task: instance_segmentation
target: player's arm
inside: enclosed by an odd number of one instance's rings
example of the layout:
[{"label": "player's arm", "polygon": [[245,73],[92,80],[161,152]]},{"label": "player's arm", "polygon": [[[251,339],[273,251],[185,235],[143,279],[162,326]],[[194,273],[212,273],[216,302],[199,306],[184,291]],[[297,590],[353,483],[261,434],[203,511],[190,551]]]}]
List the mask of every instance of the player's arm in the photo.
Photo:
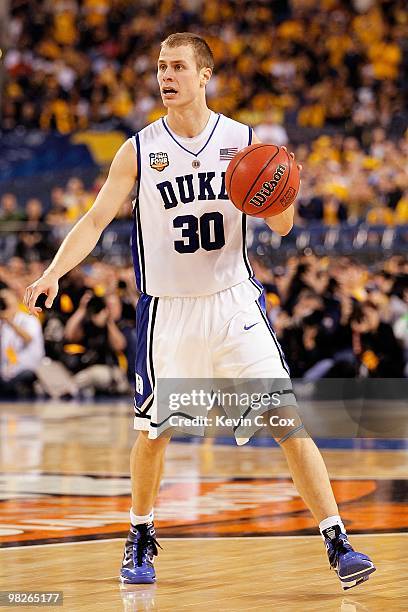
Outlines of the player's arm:
[{"label": "player's arm", "polygon": [[42,309],[34,306],[38,297],[42,293],[47,294],[46,307],[50,308],[58,292],[58,280],[65,274],[83,261],[96,245],[102,232],[115,216],[133,188],[137,175],[137,161],[132,143],[129,139],[122,146],[116,154],[111,165],[108,177],[97,197],[92,207],[73,227],[64,240],[49,267],[44,271],[43,276],[25,289],[24,302],[31,314],[38,314]]},{"label": "player's arm", "polygon": [[[292,203],[285,211],[278,215],[272,216],[265,219],[266,224],[274,231],[278,233],[282,236],[287,235],[291,230],[293,226],[294,212],[294,207]],[[254,144],[261,142],[254,132],[252,142]],[[293,153],[290,153],[291,157],[294,158]],[[301,169],[301,165],[299,168]]]}]

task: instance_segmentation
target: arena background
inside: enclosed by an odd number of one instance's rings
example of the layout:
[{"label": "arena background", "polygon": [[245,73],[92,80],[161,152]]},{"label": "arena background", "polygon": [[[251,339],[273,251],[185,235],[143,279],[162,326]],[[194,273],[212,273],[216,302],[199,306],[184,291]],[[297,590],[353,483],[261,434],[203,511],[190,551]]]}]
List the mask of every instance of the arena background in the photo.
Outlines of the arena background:
[{"label": "arena background", "polygon": [[[73,1],[37,2],[15,0],[2,3],[0,218],[0,280],[21,299],[24,287],[39,275],[74,222],[92,205],[115,151],[126,138],[164,112],[156,89],[155,66],[158,44],[169,32],[189,30],[205,35],[215,54],[216,70],[207,90],[210,107],[252,125],[262,141],[287,145],[303,165],[302,185],[296,206],[295,228],[285,238],[272,234],[262,221],[250,221],[248,243],[256,273],[268,293],[268,313],[286,354],[293,376],[326,376],[400,377],[406,374],[407,326],[408,146],[406,100],[406,15],[403,2],[339,1],[210,2],[192,1]],[[129,241],[132,211],[130,200],[107,230],[87,263],[63,280],[61,297],[42,320],[46,355],[63,362],[74,374],[84,368],[74,351],[85,350],[64,338],[63,328],[87,288],[104,297],[127,341],[121,355],[110,357],[124,369],[131,361],[135,295],[130,258]]]},{"label": "arena background", "polygon": [[[315,610],[314,588],[324,588],[318,602],[322,610],[401,609],[408,594],[391,586],[406,554],[400,536],[407,532],[406,439],[400,424],[405,422],[408,351],[408,116],[407,107],[408,19],[404,0],[137,0],[2,0],[0,4],[0,394],[0,502],[0,545],[10,552],[7,579],[2,588],[40,588],[45,578],[29,576],[31,546],[44,543],[94,541],[125,536],[128,518],[128,453],[134,435],[131,429],[136,293],[129,243],[133,216],[130,198],[105,232],[91,256],[59,282],[61,291],[52,308],[43,312],[38,325],[22,308],[23,290],[41,274],[72,225],[91,205],[105,178],[114,153],[127,138],[163,114],[155,76],[159,42],[172,32],[189,30],[205,37],[215,53],[216,69],[207,89],[209,107],[251,125],[261,140],[287,146],[303,166],[301,190],[295,206],[295,226],[285,238],[271,232],[261,220],[249,219],[248,246],[255,273],[266,289],[268,315],[285,352],[293,377],[307,383],[328,380],[398,381],[396,427],[381,440],[318,440],[334,480],[334,487],[351,533],[388,534],[380,543],[387,558],[372,599],[338,601],[318,573],[308,574],[304,593],[279,570],[274,573],[274,607],[263,598],[268,577],[261,573],[252,577],[262,609]],[[199,557],[204,549],[222,577],[226,545],[238,559],[241,543],[237,536],[310,535],[316,533],[314,524],[292,487],[285,467],[270,448],[242,449],[244,459],[231,458],[230,450],[205,441],[201,449],[172,444],[164,489],[157,511],[159,535],[172,538],[231,536],[232,544],[187,542]],[[92,551],[34,552],[33,568],[39,558],[50,578],[45,586],[65,589],[73,610],[95,610],[102,600],[112,610],[119,609],[113,576],[120,561],[122,541],[108,540],[109,555]],[[248,610],[249,600],[234,603],[237,589],[219,603],[225,585],[207,591],[205,606],[194,589],[202,574],[199,568],[190,575],[191,602],[199,609]],[[4,311],[30,326],[30,351],[6,350]],[[151,593],[122,594],[124,610],[153,609]],[[290,555],[294,570],[298,554],[304,571],[310,571],[309,554],[316,554],[312,537],[305,552],[294,539]],[[275,537],[268,550],[279,563],[286,554],[285,541]],[[368,552],[381,558],[379,544],[367,538]],[[25,557],[9,550],[26,544]],[[116,330],[116,343],[109,340],[108,324]],[[164,553],[162,571],[172,584]],[[93,575],[91,588],[83,576]],[[171,542],[181,552],[183,542]]]}]

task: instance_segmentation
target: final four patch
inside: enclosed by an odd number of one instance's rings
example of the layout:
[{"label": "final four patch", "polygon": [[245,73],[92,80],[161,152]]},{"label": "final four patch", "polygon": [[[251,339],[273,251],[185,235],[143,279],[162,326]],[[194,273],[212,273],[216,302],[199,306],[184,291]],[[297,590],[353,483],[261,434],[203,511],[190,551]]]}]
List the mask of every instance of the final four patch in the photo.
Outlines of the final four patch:
[{"label": "final four patch", "polygon": [[163,152],[160,152],[156,153],[150,153],[149,155],[150,163],[150,167],[160,172],[164,170],[169,164],[168,154]]}]

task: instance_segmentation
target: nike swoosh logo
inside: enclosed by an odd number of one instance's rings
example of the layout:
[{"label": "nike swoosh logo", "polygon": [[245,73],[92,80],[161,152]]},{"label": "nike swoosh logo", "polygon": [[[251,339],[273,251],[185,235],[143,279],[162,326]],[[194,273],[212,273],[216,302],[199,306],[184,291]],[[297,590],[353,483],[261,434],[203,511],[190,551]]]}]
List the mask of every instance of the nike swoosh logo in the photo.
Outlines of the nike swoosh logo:
[{"label": "nike swoosh logo", "polygon": [[123,561],[123,565],[127,565],[131,560],[132,562],[132,553],[129,554],[125,553],[125,557]]},{"label": "nike swoosh logo", "polygon": [[248,330],[250,329],[259,323],[260,322],[257,322],[253,324],[248,326],[246,325],[244,325],[244,330]]}]

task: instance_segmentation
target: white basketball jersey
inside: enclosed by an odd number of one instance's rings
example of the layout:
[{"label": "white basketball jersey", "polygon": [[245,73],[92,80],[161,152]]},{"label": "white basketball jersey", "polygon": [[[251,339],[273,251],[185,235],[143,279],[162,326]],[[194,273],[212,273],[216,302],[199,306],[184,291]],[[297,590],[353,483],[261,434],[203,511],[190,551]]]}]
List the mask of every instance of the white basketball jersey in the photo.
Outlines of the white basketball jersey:
[{"label": "white basketball jersey", "polygon": [[171,132],[164,117],[149,125],[132,138],[138,161],[138,173],[137,194],[134,204],[134,226],[132,236],[132,248],[137,285],[141,292],[157,297],[170,296],[175,297],[209,295],[238,284],[253,275],[246,253],[246,218],[229,200],[225,188],[225,173],[229,162],[237,152],[251,143],[252,129],[222,115],[211,112],[206,128],[196,138],[182,138]]}]

